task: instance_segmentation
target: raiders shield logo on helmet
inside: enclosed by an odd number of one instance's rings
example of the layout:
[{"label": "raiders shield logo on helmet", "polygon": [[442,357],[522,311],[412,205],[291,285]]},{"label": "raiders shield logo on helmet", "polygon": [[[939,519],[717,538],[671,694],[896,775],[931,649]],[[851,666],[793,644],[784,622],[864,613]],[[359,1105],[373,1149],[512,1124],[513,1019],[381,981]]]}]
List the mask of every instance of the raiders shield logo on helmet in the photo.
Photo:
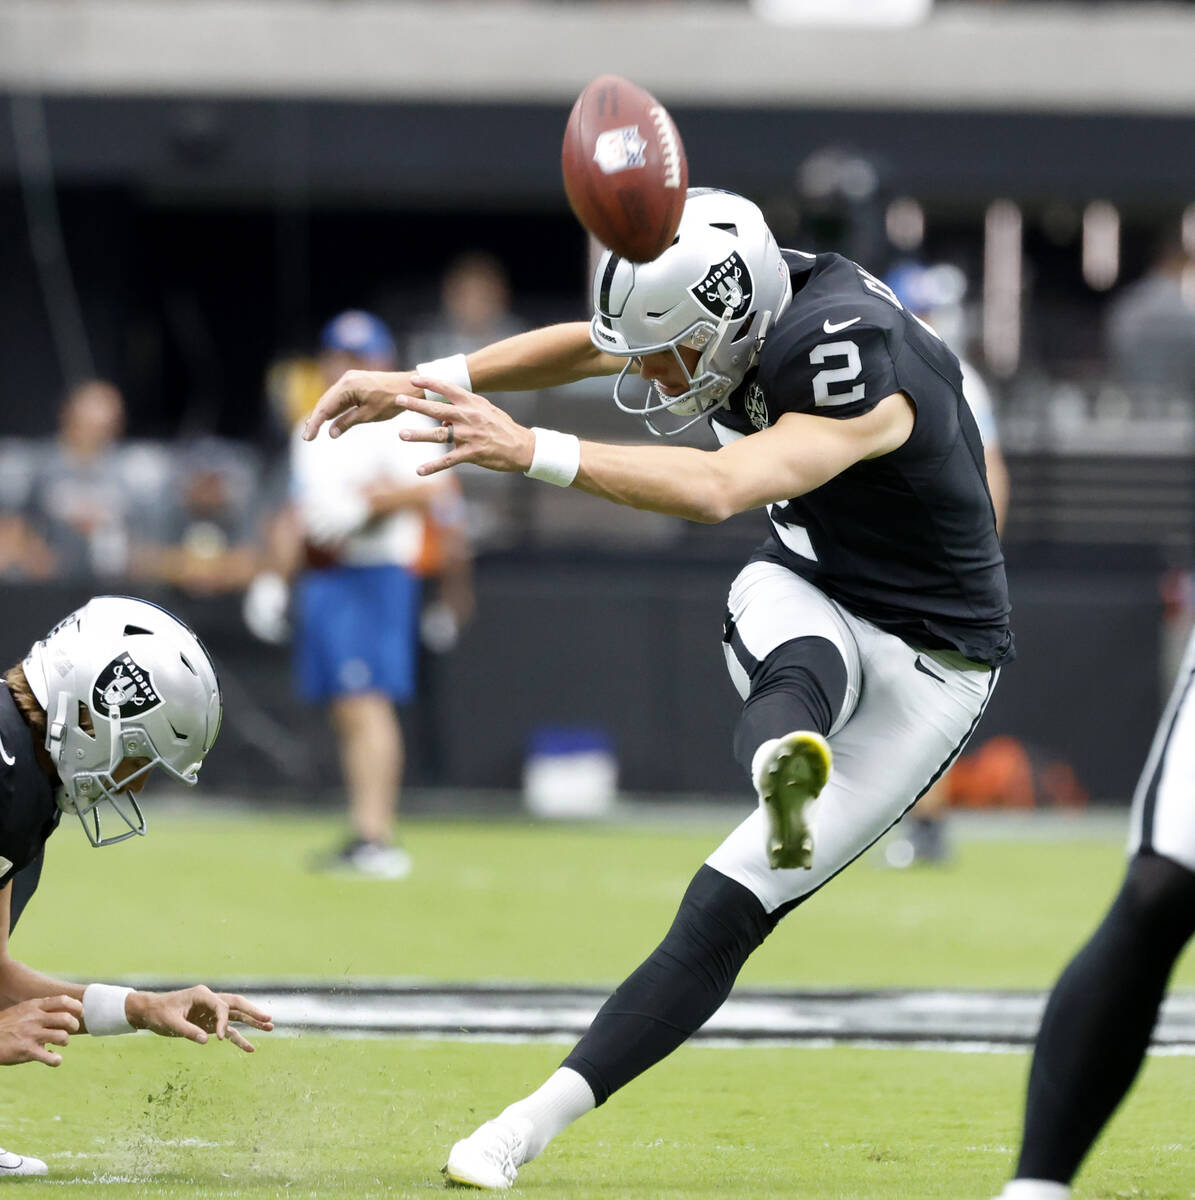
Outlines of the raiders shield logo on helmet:
[{"label": "raiders shield logo on helmet", "polygon": [[140,713],[148,712],[161,703],[161,698],[157,692],[148,673],[136,664],[126,651],[114,659],[101,671],[95,682],[92,695],[93,709],[97,712],[106,714],[113,708],[117,709],[122,719]]},{"label": "raiders shield logo on helmet", "polygon": [[731,319],[737,319],[748,311],[753,294],[753,282],[747,265],[737,252],[733,253],[721,263],[713,264],[704,278],[689,290],[700,304],[718,318],[722,318],[729,307]]}]

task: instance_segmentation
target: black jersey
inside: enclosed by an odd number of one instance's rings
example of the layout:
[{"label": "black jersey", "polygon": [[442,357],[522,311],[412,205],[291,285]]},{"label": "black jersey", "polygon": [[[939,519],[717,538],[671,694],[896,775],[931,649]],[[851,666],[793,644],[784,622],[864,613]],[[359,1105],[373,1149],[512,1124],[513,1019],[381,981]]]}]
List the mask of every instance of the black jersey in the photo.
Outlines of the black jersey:
[{"label": "black jersey", "polygon": [[793,300],[767,336],[759,362],[711,421],[722,442],[768,427],[789,411],[809,413],[831,419],[848,419],[866,413],[889,394],[903,391],[915,406],[915,425],[906,443],[890,454],[857,463],[805,496],[768,506],[773,535],[755,556],[778,562],[810,581],[851,612],[921,648],[955,649],[970,659],[995,666],[1013,658],[1007,588],[978,429],[963,395],[959,362],[934,332],[904,309],[888,286],[839,254],[808,255],[785,250],[793,285]]},{"label": "black jersey", "polygon": [[33,736],[6,686],[0,685],[0,888],[18,876],[10,902],[10,931],[34,891],[39,877],[44,846],[57,825],[60,815],[51,783],[36,759]]}]

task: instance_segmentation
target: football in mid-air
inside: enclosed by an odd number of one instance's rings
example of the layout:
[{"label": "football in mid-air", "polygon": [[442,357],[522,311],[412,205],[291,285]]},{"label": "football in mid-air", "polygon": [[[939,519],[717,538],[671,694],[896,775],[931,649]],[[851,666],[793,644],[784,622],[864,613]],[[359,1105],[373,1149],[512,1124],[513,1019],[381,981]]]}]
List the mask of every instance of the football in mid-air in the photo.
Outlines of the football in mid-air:
[{"label": "football in mid-air", "polygon": [[579,220],[605,247],[634,262],[647,262],[659,256],[674,240],[682,214],[688,182],[688,164],[679,132],[666,109],[647,91],[616,75],[602,75],[586,86],[574,105],[565,132],[562,153],[563,182],[571,207]]}]

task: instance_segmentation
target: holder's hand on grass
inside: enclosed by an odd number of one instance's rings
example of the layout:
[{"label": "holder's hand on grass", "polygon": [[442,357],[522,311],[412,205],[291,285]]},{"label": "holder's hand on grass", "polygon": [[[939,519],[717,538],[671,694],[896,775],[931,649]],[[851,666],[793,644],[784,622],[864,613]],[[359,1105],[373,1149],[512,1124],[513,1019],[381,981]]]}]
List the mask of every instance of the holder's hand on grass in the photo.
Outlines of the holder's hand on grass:
[{"label": "holder's hand on grass", "polygon": [[69,996],[62,995],[27,1000],[0,1012],[0,1065],[12,1065],[36,1060],[54,1068],[61,1064],[62,1056],[47,1046],[67,1046],[70,1033],[78,1032],[83,1011],[81,1002]]},{"label": "holder's hand on grass", "polygon": [[213,1032],[219,1040],[227,1040],[248,1053],[255,1048],[230,1022],[241,1022],[263,1031],[272,1031],[273,1024],[268,1014],[239,995],[215,993],[204,984],[169,993],[133,992],[126,998],[126,1016],[135,1029],[148,1029],[162,1036],[186,1038],[202,1045]]},{"label": "holder's hand on grass", "polygon": [[416,375],[410,379],[413,387],[442,395],[449,403],[432,400],[421,394],[395,396],[394,401],[402,409],[423,414],[441,422],[440,426],[429,428],[404,428],[399,436],[405,441],[434,443],[449,446],[447,453],[418,466],[418,475],[427,476],[466,462],[501,472],[524,472],[531,466],[536,436],[483,396],[468,391],[454,384]]}]

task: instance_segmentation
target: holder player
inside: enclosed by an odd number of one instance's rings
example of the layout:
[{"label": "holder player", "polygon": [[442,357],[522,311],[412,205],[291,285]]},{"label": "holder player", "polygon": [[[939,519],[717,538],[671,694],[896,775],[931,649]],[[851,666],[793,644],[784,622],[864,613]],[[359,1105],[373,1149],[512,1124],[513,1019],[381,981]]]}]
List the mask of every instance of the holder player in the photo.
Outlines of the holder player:
[{"label": "holder player", "polygon": [[[219,685],[208,652],[190,629],[157,605],[124,596],[97,597],[59,623],[21,662],[7,671],[0,692],[0,1066],[35,1060],[56,1068],[71,1034],[114,1035],[143,1029],[204,1044],[211,1034],[249,1052],[254,1046],[229,1022],[238,1021],[262,1030],[273,1029],[268,1015],[241,996],[215,993],[203,985],[168,993],[145,992],[101,983],[82,985],[54,979],[11,957],[8,938],[39,883],[46,842],[64,813],[76,814],[93,846],[107,846],[146,832],[137,796],[155,769],[184,785],[193,785],[218,732],[222,710]],[[0,1151],[0,1178],[47,1174],[46,1164],[36,1158]]]},{"label": "holder player", "polygon": [[1130,821],[1129,860],[1123,886],[1099,927],[1063,972],[1049,998],[1037,1038],[1028,1084],[1023,1137],[1015,1179],[1007,1184],[999,1200],[1069,1200],[1071,1181],[1100,1133],[1130,1089],[1142,1066],[1175,963],[1195,933],[1195,640],[1193,634],[1135,792]]},{"label": "holder player", "polygon": [[[661,945],[610,997],[581,1041],[544,1085],[453,1146],[444,1173],[454,1182],[499,1191],[564,1128],[677,1047],[721,1006],[744,962],[781,920],[879,839],[954,760],[984,711],[1002,666],[1013,654],[1004,570],[976,425],[963,397],[958,361],[933,332],[910,315],[886,285],[841,255],[780,251],[757,206],[728,192],[691,190],[675,240],[655,261],[638,265],[606,252],[595,271],[592,322],[547,327],[402,374],[347,374],[325,395],[307,424],[308,438],[330,419],[332,433],[409,410],[429,414],[442,424],[403,436],[448,444],[447,454],[420,469],[429,474],[466,461],[577,489],[632,507],[712,523],[749,509],[766,508],[772,530],[731,586],[722,641],[730,675],[743,700],[733,747],[755,788],[759,806],[700,866]],[[720,448],[603,445],[552,430],[524,428],[477,393],[537,389],[615,373],[614,401],[662,435],[708,419]],[[629,397],[635,373],[650,386],[638,403]]]}]

